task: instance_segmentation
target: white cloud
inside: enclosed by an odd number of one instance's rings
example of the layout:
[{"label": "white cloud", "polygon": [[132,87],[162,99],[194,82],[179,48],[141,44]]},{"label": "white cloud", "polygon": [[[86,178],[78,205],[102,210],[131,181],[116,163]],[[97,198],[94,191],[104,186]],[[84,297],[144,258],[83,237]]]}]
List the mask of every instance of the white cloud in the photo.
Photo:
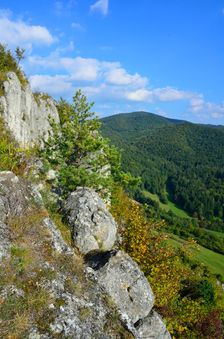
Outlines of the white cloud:
[{"label": "white cloud", "polygon": [[143,89],[138,89],[138,90],[127,93],[126,98],[132,101],[142,102],[147,101],[151,102],[152,100],[152,92],[146,89],[142,88]]},{"label": "white cloud", "polygon": [[220,119],[224,117],[224,112],[220,113],[222,112],[212,112],[211,115],[211,117],[216,119]]},{"label": "white cloud", "polygon": [[138,86],[144,86],[147,84],[148,80],[147,78],[143,77],[142,77],[138,74],[137,73],[133,75],[129,74],[124,68],[114,67],[115,68],[111,68],[106,75],[106,78],[107,82],[108,82],[115,85],[129,85],[134,84]]},{"label": "white cloud", "polygon": [[94,4],[90,6],[90,10],[94,12],[97,11],[101,13],[102,15],[106,16],[108,14],[109,6],[109,0],[100,0],[94,3]]},{"label": "white cloud", "polygon": [[53,69],[57,70],[60,69],[60,66],[57,53],[53,53],[46,57],[43,57],[35,55],[28,56],[26,60],[24,61],[28,63],[27,68],[28,66],[31,70],[34,67],[39,67],[49,69]]},{"label": "white cloud", "polygon": [[189,93],[184,91],[181,91],[177,89],[170,87],[166,87],[164,88],[158,88],[153,90],[153,93],[155,100],[164,101],[168,102],[169,101],[173,101],[189,99],[189,98],[193,95]]},{"label": "white cloud", "polygon": [[131,74],[127,72],[124,68],[122,68],[119,62],[113,62],[101,61],[97,59],[91,58],[73,57],[61,57],[60,52],[65,50],[61,48],[60,50],[58,49],[47,57],[33,56],[29,56],[28,61],[30,67],[39,66],[47,69],[51,69],[64,70],[73,80],[93,82],[96,81],[106,82],[110,85],[117,86],[127,86],[132,89],[136,89],[140,88],[145,87],[148,82],[148,79],[138,74]]},{"label": "white cloud", "polygon": [[[140,103],[141,105],[158,104],[160,102],[173,102],[182,101],[189,104],[188,110],[184,113],[193,113],[198,121],[206,122],[212,119],[219,119],[224,118],[224,104],[217,104],[210,102],[206,102],[202,94],[186,91],[171,87],[153,88],[148,86],[149,80],[137,73],[131,74],[118,62],[114,62],[102,61],[94,58],[72,57],[63,57],[62,54],[69,48],[75,48],[69,45],[64,48],[58,48],[47,57],[33,56],[28,57],[26,67],[29,67],[30,73],[34,70],[38,73],[30,78],[32,86],[35,90],[46,91],[53,95],[59,96],[61,95],[72,96],[74,92],[77,88],[81,88],[88,97],[98,103],[108,103],[114,105],[118,102],[121,106],[129,103],[133,107]],[[58,75],[41,75],[41,69],[47,70],[54,73],[57,71]],[[154,111],[161,115],[167,116],[167,113],[155,106]]]},{"label": "white cloud", "polygon": [[70,75],[73,80],[88,81],[93,81],[97,79],[99,70],[99,62],[95,59],[84,58],[80,57],[75,57],[77,58],[63,58],[60,60],[61,64],[64,68],[66,70],[70,73]]},{"label": "white cloud", "polygon": [[205,105],[204,99],[202,95],[200,95],[193,97],[190,101],[190,107],[191,111],[195,113],[199,112],[204,109],[204,105]]},{"label": "white cloud", "polygon": [[54,39],[48,29],[42,26],[36,25],[31,25],[26,23],[22,21],[14,21],[2,12],[0,14],[0,39],[1,43],[6,44],[11,47],[13,47],[18,45],[24,47],[32,48],[33,45],[49,45],[53,43]]},{"label": "white cloud", "polygon": [[60,95],[64,94],[68,95],[68,94],[72,95],[74,91],[72,83],[68,77],[67,76],[59,75],[49,76],[51,75],[34,75],[29,78],[33,91],[37,91],[46,92],[52,95]]},{"label": "white cloud", "polygon": [[224,118],[224,104],[218,104],[211,102],[206,102],[202,94],[198,94],[190,100],[190,111],[196,114],[197,116],[198,117],[202,119],[205,117],[207,118],[210,117],[214,119],[219,119]]},{"label": "white cloud", "polygon": [[167,102],[183,100],[187,100],[191,98],[193,94],[188,92],[179,90],[171,87],[159,88],[150,89],[150,90],[145,87],[132,92],[127,93],[127,98],[134,101],[139,101],[158,102],[156,101]]}]

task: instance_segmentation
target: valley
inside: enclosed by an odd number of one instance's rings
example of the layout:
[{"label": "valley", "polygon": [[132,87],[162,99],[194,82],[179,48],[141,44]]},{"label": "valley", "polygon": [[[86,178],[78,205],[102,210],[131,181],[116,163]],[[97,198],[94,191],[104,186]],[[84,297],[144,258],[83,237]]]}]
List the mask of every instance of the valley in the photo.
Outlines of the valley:
[{"label": "valley", "polygon": [[224,127],[195,124],[180,120],[168,119],[148,112],[134,112],[125,114],[119,114],[102,119],[102,132],[104,136],[110,138],[113,144],[118,147],[122,154],[122,166],[123,170],[141,178],[141,184],[139,188],[132,192],[133,197],[141,203],[146,205],[146,211],[149,217],[158,220],[166,220],[166,231],[171,234],[171,244],[177,245],[191,237],[198,242],[200,249],[195,255],[197,259],[208,267],[211,272],[224,277],[224,178]]}]

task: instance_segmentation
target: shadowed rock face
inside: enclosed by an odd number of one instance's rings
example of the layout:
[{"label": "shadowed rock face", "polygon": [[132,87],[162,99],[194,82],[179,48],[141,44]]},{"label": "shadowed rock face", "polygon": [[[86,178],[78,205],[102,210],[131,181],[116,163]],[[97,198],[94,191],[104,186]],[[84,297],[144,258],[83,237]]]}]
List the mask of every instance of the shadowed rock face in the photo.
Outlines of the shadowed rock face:
[{"label": "shadowed rock face", "polygon": [[29,84],[24,88],[22,88],[20,82],[15,73],[9,72],[7,75],[8,79],[4,83],[4,96],[0,97],[0,105],[3,117],[16,140],[24,147],[28,147],[39,141],[41,137],[47,138],[50,127],[48,120],[48,116],[54,118],[56,122],[59,121],[57,110],[54,101],[50,97],[45,99],[40,97],[36,102]]},{"label": "shadowed rock face", "polygon": [[99,270],[100,269],[107,264],[109,260],[112,256],[116,255],[117,251],[116,250],[112,250],[112,251],[101,252],[97,252],[93,251],[88,253],[85,257],[85,261],[89,267],[90,267],[95,270]]},{"label": "shadowed rock face", "polygon": [[117,229],[117,225],[113,218],[107,209],[104,203],[97,193],[93,189],[85,188],[78,188],[75,192],[71,193],[64,206],[65,215],[72,230],[72,236],[75,246],[79,249],[81,253],[86,254],[91,251],[98,250],[106,251],[111,250],[116,240]]}]

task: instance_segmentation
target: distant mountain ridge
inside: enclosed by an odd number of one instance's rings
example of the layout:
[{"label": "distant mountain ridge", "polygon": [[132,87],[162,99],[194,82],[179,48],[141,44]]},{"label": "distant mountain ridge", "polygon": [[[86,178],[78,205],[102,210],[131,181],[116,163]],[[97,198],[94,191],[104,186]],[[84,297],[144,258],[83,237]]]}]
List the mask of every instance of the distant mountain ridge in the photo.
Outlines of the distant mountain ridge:
[{"label": "distant mountain ridge", "polygon": [[186,121],[180,120],[172,119],[157,115],[156,114],[143,111],[136,111],[138,112],[124,113],[119,113],[115,115],[107,117],[101,119],[103,123],[103,130],[107,130],[107,132],[112,131],[120,133],[125,133],[125,135],[130,136],[130,133],[140,131],[146,130],[150,127],[157,128],[165,126],[187,123]]},{"label": "distant mountain ridge", "polygon": [[190,122],[166,118],[152,113],[142,112],[133,112],[125,114],[119,114],[102,119],[102,131],[103,135],[109,137],[114,144],[122,150],[123,158],[123,168],[135,175],[141,176],[143,181],[143,188],[153,193],[158,194],[163,200],[168,197],[180,207],[192,215],[204,217],[210,221],[213,217],[224,218],[224,127],[199,124],[195,124]]}]

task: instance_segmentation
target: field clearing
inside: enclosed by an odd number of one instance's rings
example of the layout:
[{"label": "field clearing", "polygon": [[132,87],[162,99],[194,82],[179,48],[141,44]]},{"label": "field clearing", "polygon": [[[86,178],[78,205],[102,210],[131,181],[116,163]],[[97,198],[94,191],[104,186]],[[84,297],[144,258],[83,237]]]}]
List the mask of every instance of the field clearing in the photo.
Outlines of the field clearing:
[{"label": "field clearing", "polygon": [[205,231],[211,234],[219,237],[224,239],[224,233],[223,232],[215,231],[207,229],[204,229]]},{"label": "field clearing", "polygon": [[[224,280],[224,255],[217,253],[206,248],[202,246],[198,245],[199,249],[194,251],[194,255],[193,260],[194,260],[203,264],[208,267],[211,273],[216,274],[220,274],[223,278]],[[178,247],[185,243],[185,240],[184,240],[180,238],[175,235],[171,235],[171,237],[168,241],[169,243],[175,247]]]},{"label": "field clearing", "polygon": [[173,202],[170,201],[169,200],[167,204],[162,203],[159,199],[158,195],[157,194],[153,194],[145,190],[143,192],[145,196],[155,201],[159,204],[159,207],[167,212],[171,211],[177,216],[183,218],[190,218],[188,214],[183,210],[177,207]]}]

